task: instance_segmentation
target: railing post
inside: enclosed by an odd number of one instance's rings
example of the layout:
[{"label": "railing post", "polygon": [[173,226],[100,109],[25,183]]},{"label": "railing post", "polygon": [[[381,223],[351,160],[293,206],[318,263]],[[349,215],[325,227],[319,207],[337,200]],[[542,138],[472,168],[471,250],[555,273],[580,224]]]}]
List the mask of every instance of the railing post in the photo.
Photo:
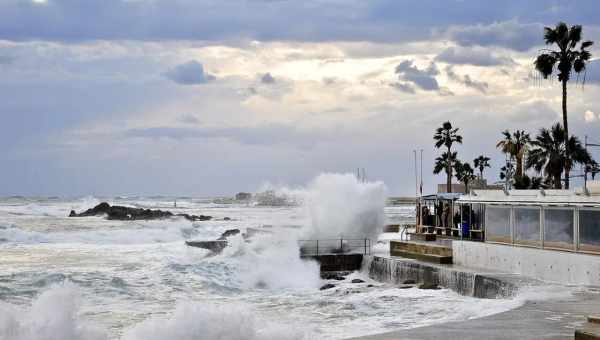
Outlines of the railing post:
[{"label": "railing post", "polygon": [[343,238],[340,238],[340,252],[343,253]]},{"label": "railing post", "polygon": [[316,253],[317,257],[319,253],[319,242],[320,241],[316,240]]},{"label": "railing post", "polygon": [[365,237],[364,242],[364,255],[367,255],[367,240]]}]

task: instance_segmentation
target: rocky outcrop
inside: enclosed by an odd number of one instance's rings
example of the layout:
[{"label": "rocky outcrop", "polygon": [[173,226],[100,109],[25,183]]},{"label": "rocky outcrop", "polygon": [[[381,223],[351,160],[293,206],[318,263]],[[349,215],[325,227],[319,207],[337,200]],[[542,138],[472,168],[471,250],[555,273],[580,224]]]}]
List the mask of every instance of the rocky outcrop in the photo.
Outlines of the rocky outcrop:
[{"label": "rocky outcrop", "polygon": [[325,290],[337,287],[333,284],[329,283],[327,284],[326,284],[321,287],[320,286],[320,290]]},{"label": "rocky outcrop", "polygon": [[106,202],[102,202],[96,206],[81,213],[77,213],[73,210],[70,212],[69,217],[77,217],[100,216],[105,215],[110,220],[148,220],[161,219],[175,217],[182,217],[191,221],[204,221],[211,220],[212,216],[181,214],[174,214],[169,211],[145,209],[141,208],[136,208],[121,206],[112,206]]}]

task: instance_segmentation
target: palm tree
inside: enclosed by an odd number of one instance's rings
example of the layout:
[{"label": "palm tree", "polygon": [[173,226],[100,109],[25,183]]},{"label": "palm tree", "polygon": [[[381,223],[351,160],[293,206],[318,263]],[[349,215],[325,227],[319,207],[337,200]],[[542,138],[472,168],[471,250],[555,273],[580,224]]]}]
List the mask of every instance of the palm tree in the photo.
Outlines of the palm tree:
[{"label": "palm tree", "polygon": [[[585,41],[581,42],[582,36],[582,26],[576,25],[569,27],[563,22],[559,22],[555,28],[547,27],[544,28],[544,40],[547,45],[557,45],[558,50],[551,50],[545,49],[544,52],[538,55],[534,63],[535,67],[542,75],[546,79],[556,71],[558,79],[562,85],[562,107],[564,134],[563,142],[569,139],[567,108],[567,83],[570,79],[572,70],[578,74],[585,71],[587,63],[591,57],[591,53],[587,49],[594,44],[592,41]],[[572,165],[570,145],[566,144],[565,151],[567,160],[564,165],[565,177],[565,188],[569,189],[569,176]],[[579,50],[575,49],[580,41]]]},{"label": "palm tree", "polygon": [[[452,170],[458,162],[457,157],[457,153],[453,152],[449,153],[445,152],[442,155],[436,158],[433,173],[438,174],[442,172],[443,170],[447,175],[450,179],[452,176]],[[451,192],[451,183],[447,190],[446,191]]]},{"label": "palm tree", "polygon": [[455,164],[454,169],[455,167],[456,175],[457,179],[465,184],[465,192],[468,193],[469,191],[469,183],[476,179],[476,177],[474,174],[474,170],[468,162],[463,163],[459,161],[458,160]]},{"label": "palm tree", "polygon": [[507,191],[511,187],[515,170],[514,169],[514,165],[508,160],[507,159],[506,164],[506,165],[501,168],[500,171],[500,176],[499,174],[500,179],[505,181],[505,188]]},{"label": "palm tree", "polygon": [[[447,192],[452,192],[452,186],[451,188],[453,161],[450,159],[453,154],[454,156],[454,162],[456,159],[456,152],[452,153],[451,150],[452,145],[456,142],[457,143],[462,144],[462,137],[458,133],[459,128],[453,128],[452,124],[448,121],[443,123],[441,127],[437,128],[434,135],[435,145],[438,149],[444,146],[448,149],[446,152],[442,154],[442,158],[445,155],[450,158],[446,160],[447,188]],[[441,170],[437,172],[433,172],[436,174],[442,171]]]},{"label": "palm tree", "polygon": [[[584,164],[590,164],[594,161],[589,153],[576,136],[570,136],[568,143],[565,143],[564,136],[564,130],[558,122],[549,129],[542,128],[539,133],[531,143],[532,147],[529,153],[526,166],[528,169],[532,168],[539,173],[543,173],[546,182],[556,189],[562,188],[561,182],[561,178],[563,171],[570,171],[572,166],[576,163]],[[567,147],[571,151],[570,157],[567,157]]]},{"label": "palm tree", "polygon": [[473,160],[474,166],[475,168],[479,169],[480,175],[480,179],[483,180],[483,172],[486,167],[491,167],[489,163],[490,159],[490,158],[483,155],[479,156]]},{"label": "palm tree", "polygon": [[517,130],[511,134],[510,130],[506,130],[502,132],[504,139],[499,141],[496,146],[502,150],[502,152],[508,154],[512,159],[516,159],[516,163],[515,176],[520,178],[523,174],[523,160],[525,153],[527,150],[527,146],[530,141],[530,135],[522,130]]}]

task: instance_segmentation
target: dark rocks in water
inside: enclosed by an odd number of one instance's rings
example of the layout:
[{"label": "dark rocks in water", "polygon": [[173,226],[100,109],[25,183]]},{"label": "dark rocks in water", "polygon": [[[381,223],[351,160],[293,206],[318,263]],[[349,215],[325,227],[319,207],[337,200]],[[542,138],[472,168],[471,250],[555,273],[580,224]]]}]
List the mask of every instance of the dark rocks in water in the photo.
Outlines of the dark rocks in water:
[{"label": "dark rocks in water", "polygon": [[211,251],[215,253],[220,253],[223,249],[227,247],[228,244],[226,240],[218,240],[214,241],[186,241],[186,245],[188,246],[206,249]]},{"label": "dark rocks in water", "polygon": [[216,240],[226,240],[226,238],[231,236],[236,235],[240,233],[240,230],[238,229],[229,229],[231,230],[227,230]]},{"label": "dark rocks in water", "polygon": [[191,221],[204,221],[212,219],[212,216],[181,214],[174,214],[169,211],[145,209],[141,208],[135,208],[120,206],[112,206],[105,202],[103,202],[92,208],[87,210],[79,214],[72,210],[69,215],[69,217],[84,217],[106,215],[108,220],[146,220],[161,219],[173,217],[183,217]]},{"label": "dark rocks in water", "polygon": [[429,283],[424,283],[418,286],[419,289],[432,290],[436,290],[441,289],[437,284]]},{"label": "dark rocks in water", "polygon": [[321,287],[320,286],[320,290],[325,290],[330,289],[336,287],[334,284],[329,283],[327,284],[326,284]]},{"label": "dark rocks in water", "polygon": [[375,286],[372,284],[367,285],[368,288],[371,288]]},{"label": "dark rocks in water", "polygon": [[232,219],[228,217],[224,217],[223,220],[225,221],[229,221]]},{"label": "dark rocks in water", "polygon": [[332,272],[321,272],[321,278],[327,280],[336,280],[340,281],[345,280],[345,277],[342,275],[346,273]]},{"label": "dark rocks in water", "polygon": [[409,284],[404,284],[397,287],[400,289],[408,289],[413,288],[416,286]]},{"label": "dark rocks in water", "polygon": [[210,250],[214,253],[220,253],[228,245],[227,238],[231,236],[236,235],[240,233],[240,229],[231,229],[225,231],[217,240],[211,241],[186,241],[186,245],[193,247],[201,248]]},{"label": "dark rocks in water", "polygon": [[363,283],[366,281],[359,279],[354,279],[350,282],[353,283]]},{"label": "dark rocks in water", "polygon": [[416,283],[416,281],[411,279],[406,279],[408,280],[404,280],[402,283],[406,285],[415,285]]}]

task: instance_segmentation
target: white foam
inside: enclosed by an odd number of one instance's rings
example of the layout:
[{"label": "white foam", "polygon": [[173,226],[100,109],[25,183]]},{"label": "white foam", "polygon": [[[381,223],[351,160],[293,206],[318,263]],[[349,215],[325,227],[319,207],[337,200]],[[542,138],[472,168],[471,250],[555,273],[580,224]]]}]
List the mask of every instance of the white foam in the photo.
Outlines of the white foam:
[{"label": "white foam", "polygon": [[5,303],[0,303],[0,339],[5,340],[105,340],[109,337],[105,331],[81,319],[78,315],[80,303],[80,296],[77,288],[72,283],[63,283],[55,286],[39,296],[29,309],[24,309]]},{"label": "white foam", "polygon": [[243,304],[230,304],[223,306],[208,305],[204,303],[181,303],[169,317],[159,317],[148,319],[126,331],[121,340],[195,340],[199,339],[214,340],[295,340],[308,339],[308,335],[298,330],[288,326],[271,324],[264,321],[259,322],[254,316],[254,312]]}]

